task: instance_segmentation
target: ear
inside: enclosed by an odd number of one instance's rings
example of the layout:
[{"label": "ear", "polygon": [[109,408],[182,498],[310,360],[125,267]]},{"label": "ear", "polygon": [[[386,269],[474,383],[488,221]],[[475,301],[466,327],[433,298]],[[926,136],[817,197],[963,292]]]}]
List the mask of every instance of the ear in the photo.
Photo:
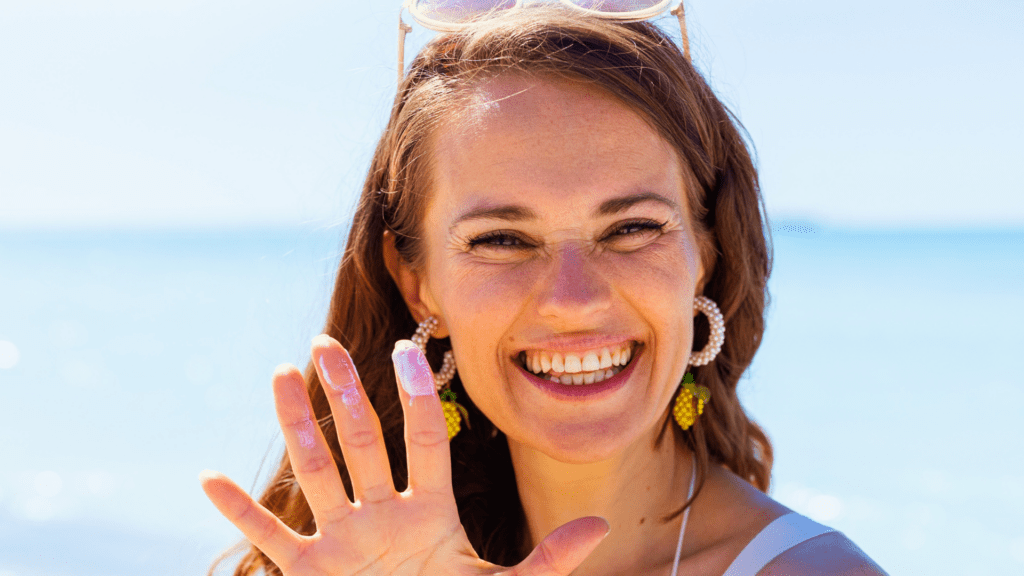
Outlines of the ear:
[{"label": "ear", "polygon": [[[704,270],[702,265],[699,265],[698,274],[699,279],[695,287],[695,296],[703,295],[704,290],[706,282],[704,275]],[[694,319],[700,312],[694,309],[693,314]]]},{"label": "ear", "polygon": [[423,274],[412,269],[399,254],[395,245],[395,236],[393,232],[385,229],[383,239],[383,254],[386,267],[399,290],[411,314],[418,324],[432,315],[438,318],[438,328],[432,337],[437,338],[448,338],[448,331],[442,315],[428,294],[426,282]]}]

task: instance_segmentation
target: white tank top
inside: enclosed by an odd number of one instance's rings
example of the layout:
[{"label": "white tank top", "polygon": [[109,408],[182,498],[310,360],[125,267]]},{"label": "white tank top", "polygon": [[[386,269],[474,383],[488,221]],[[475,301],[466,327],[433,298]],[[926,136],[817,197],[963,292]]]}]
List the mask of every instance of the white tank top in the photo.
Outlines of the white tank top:
[{"label": "white tank top", "polygon": [[[732,562],[723,576],[753,576],[771,561],[785,551],[809,539],[835,530],[796,513],[790,513],[777,518],[754,537]],[[682,544],[690,507],[684,511],[682,524],[678,540],[672,576],[677,576]],[[696,467],[694,464],[687,499],[692,498],[696,475]]]}]

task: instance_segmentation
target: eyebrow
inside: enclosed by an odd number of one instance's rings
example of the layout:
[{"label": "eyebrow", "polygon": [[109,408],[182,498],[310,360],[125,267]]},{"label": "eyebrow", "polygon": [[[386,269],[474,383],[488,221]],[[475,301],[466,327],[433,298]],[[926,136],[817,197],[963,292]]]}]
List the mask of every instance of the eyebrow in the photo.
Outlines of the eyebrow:
[{"label": "eyebrow", "polygon": [[[539,219],[538,214],[529,207],[519,204],[508,204],[498,206],[477,208],[466,212],[455,219],[451,225],[450,230],[467,221],[480,219],[503,220],[517,222]],[[667,206],[679,212],[680,208],[677,203],[661,195],[648,191],[607,199],[595,211],[595,216],[606,216],[625,211],[635,205],[646,202],[656,202]]]}]

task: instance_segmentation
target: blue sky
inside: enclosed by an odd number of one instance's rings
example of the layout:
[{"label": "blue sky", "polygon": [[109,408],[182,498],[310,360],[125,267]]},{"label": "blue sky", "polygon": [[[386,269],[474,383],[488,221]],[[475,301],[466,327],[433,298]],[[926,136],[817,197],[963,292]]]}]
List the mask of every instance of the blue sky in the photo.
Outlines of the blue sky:
[{"label": "blue sky", "polygon": [[[321,225],[343,220],[349,213],[394,94],[398,2],[334,1],[153,0],[143,3],[120,0],[3,2],[0,24],[0,228],[147,228]],[[801,0],[771,2],[692,0],[686,3],[694,61],[748,129],[757,151],[770,216],[865,228],[967,228],[1024,226],[1024,190],[1018,178],[1024,115],[1018,101],[1024,90],[1024,4],[1017,0],[828,2]],[[406,51],[410,55],[435,33],[416,27]],[[660,22],[676,35],[674,19],[668,15]]]}]

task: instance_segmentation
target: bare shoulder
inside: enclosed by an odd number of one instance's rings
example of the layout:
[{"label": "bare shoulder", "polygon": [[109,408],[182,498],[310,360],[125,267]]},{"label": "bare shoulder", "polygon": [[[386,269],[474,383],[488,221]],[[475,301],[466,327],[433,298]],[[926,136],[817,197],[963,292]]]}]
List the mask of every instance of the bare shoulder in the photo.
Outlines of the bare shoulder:
[{"label": "bare shoulder", "polygon": [[759,576],[887,576],[889,575],[847,537],[839,532],[829,532],[803,542],[786,551],[774,559],[756,574]]}]

